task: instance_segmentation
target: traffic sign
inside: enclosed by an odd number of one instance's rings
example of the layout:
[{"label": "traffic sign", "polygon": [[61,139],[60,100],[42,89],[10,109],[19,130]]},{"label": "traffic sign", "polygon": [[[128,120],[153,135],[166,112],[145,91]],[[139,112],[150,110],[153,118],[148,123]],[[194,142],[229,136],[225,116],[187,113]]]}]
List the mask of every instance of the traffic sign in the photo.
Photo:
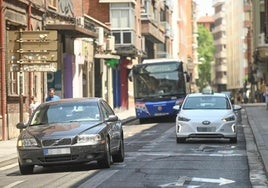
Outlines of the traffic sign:
[{"label": "traffic sign", "polygon": [[9,40],[8,45],[8,58],[10,66],[10,71],[24,71],[28,72],[35,71],[53,71],[53,72],[57,70],[58,52],[58,35],[57,31],[46,31],[48,30],[40,31],[23,31],[8,31],[8,36]]}]

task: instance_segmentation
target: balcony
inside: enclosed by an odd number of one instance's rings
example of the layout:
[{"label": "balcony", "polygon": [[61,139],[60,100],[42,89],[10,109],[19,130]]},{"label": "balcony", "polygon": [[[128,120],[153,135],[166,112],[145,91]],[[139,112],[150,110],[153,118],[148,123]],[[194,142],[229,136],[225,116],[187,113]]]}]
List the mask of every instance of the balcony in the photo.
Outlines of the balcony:
[{"label": "balcony", "polygon": [[227,84],[227,77],[223,77],[221,78],[216,78],[216,84]]},{"label": "balcony", "polygon": [[268,45],[266,41],[267,41],[267,37],[266,37],[265,33],[260,33],[258,36],[257,45],[254,52],[254,57],[257,61],[265,63],[268,59]]},{"label": "balcony", "polygon": [[217,64],[216,66],[216,70],[217,74],[219,72],[227,72],[227,65],[225,64]]},{"label": "balcony", "polygon": [[112,30],[112,35],[114,36],[115,40],[115,49],[117,52],[117,54],[127,56],[134,56],[138,55],[141,50],[140,48],[141,44],[139,45],[136,44],[137,38],[135,31],[128,29],[124,30]]},{"label": "balcony", "polygon": [[159,27],[158,27],[150,21],[148,20],[142,20],[142,35],[144,36],[149,40],[154,43],[164,43],[165,41],[165,35],[163,31],[162,33]]},{"label": "balcony", "polygon": [[158,51],[157,53],[157,57],[155,58],[170,58],[170,54],[169,56],[168,52],[162,51]]},{"label": "balcony", "polygon": [[226,50],[222,50],[222,51],[215,53],[215,58],[226,58]]},{"label": "balcony", "polygon": [[161,22],[161,24],[163,27],[165,32],[165,36],[168,37],[172,38],[173,36],[172,28],[171,28],[169,23],[165,21],[163,22]]}]

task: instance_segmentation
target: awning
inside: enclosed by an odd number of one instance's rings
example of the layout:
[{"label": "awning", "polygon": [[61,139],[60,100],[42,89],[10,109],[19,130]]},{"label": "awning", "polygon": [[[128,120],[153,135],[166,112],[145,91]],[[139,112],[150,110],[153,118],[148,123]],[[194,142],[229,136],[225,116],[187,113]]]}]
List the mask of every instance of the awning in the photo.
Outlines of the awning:
[{"label": "awning", "polygon": [[120,59],[120,56],[111,54],[95,54],[94,58],[103,59]]},{"label": "awning", "polygon": [[98,36],[97,32],[95,32],[85,28],[78,25],[72,24],[46,24],[45,28],[47,29],[45,30],[57,30],[62,33],[66,35],[68,35],[72,36],[76,38],[97,38]]}]

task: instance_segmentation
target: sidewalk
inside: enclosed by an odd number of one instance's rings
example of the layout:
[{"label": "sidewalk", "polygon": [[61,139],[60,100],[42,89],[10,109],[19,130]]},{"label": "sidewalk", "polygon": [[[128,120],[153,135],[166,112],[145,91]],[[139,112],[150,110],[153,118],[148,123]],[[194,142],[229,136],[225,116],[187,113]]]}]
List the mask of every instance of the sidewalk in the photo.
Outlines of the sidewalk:
[{"label": "sidewalk", "polygon": [[[13,163],[17,160],[17,155],[16,146],[17,138],[13,138],[15,139],[12,139],[4,141],[0,141],[0,167],[4,165],[7,165]],[[116,109],[115,112],[117,116],[121,119],[123,124],[125,124],[135,119],[135,112],[133,107],[132,109],[128,110],[120,109]]]},{"label": "sidewalk", "polygon": [[[262,183],[266,185],[267,187],[268,181],[267,183],[268,171],[268,112],[265,108],[265,103],[254,103],[252,104],[243,104],[242,106],[245,111],[247,119],[243,119],[243,124],[244,124],[248,123],[244,121],[248,121],[249,126],[251,129],[253,137],[252,139],[248,137],[245,131],[246,131],[246,126],[244,129],[246,140],[249,165],[250,165],[250,170],[252,173],[252,167],[255,172],[259,172],[259,175],[263,177],[263,182],[256,182],[260,179],[258,177],[255,183],[260,185]],[[258,152],[258,158],[254,160],[250,160],[249,158],[252,153],[255,154]],[[253,163],[259,160],[262,164],[260,167],[257,163]],[[252,143],[253,143],[254,142],[256,148],[255,150]],[[260,173],[263,171],[263,174]]]}]

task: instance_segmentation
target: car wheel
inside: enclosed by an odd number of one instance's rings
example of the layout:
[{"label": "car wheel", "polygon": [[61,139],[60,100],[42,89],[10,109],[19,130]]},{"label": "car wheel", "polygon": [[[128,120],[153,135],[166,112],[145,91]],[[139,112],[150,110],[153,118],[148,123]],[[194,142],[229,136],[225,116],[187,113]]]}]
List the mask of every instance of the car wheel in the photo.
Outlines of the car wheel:
[{"label": "car wheel", "polygon": [[233,143],[237,143],[237,138],[236,137],[234,138],[230,138],[230,142]]},{"label": "car wheel", "polygon": [[123,162],[124,160],[124,155],[125,157],[124,152],[124,141],[122,137],[121,139],[119,149],[116,154],[112,156],[113,160],[113,162]]},{"label": "car wheel", "polygon": [[19,166],[20,172],[22,175],[33,174],[34,165],[21,165],[20,161],[19,163]]},{"label": "car wheel", "polygon": [[105,148],[105,154],[104,158],[98,161],[98,165],[102,168],[110,168],[111,164],[111,160],[110,147],[109,139],[107,138],[106,137]]},{"label": "car wheel", "polygon": [[184,143],[186,140],[186,138],[179,138],[177,137],[176,139],[177,143]]}]

